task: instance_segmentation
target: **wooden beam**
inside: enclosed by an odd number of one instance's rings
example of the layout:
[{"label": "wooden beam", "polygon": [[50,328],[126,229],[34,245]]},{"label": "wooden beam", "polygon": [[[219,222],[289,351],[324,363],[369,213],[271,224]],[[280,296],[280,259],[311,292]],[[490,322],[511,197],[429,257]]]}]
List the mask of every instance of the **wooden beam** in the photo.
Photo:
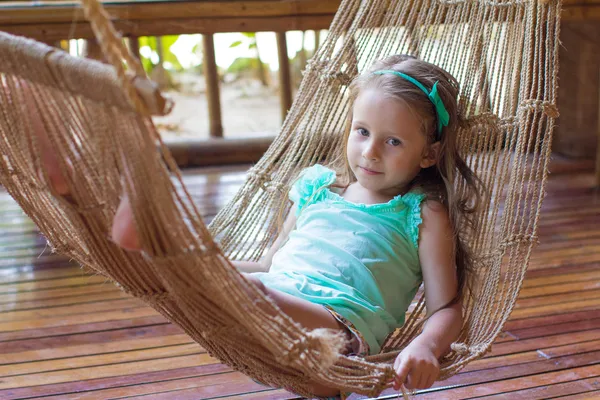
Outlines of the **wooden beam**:
[{"label": "wooden beam", "polygon": [[264,138],[230,139],[210,139],[196,142],[172,143],[167,142],[167,146],[176,161],[178,166],[182,168],[217,165],[256,163],[264,154],[273,141],[274,137],[266,137]]},{"label": "wooden beam", "polygon": [[[172,20],[194,18],[215,19],[219,20],[231,18],[291,17],[323,15],[333,15],[338,10],[341,0],[272,0],[250,1],[231,0],[227,1],[205,1],[201,0],[189,1],[157,1],[149,2],[111,0],[109,4],[104,4],[104,8],[110,16],[113,21],[137,21],[148,20],[154,23],[158,20]],[[36,1],[35,3],[21,2],[0,3],[0,27],[6,25],[17,25],[41,23],[71,23],[75,21],[85,21],[84,15],[78,1],[67,2],[60,4]]]},{"label": "wooden beam", "polygon": [[[203,33],[307,30],[328,29],[341,0],[237,1],[202,1],[168,2],[162,1],[144,4],[116,0],[105,6],[117,30],[124,36],[154,36]],[[72,38],[90,38],[94,36],[77,3],[67,2],[61,6],[50,6],[36,3],[35,7],[23,6],[23,1],[18,8],[13,1],[11,6],[0,5],[0,31],[45,41]],[[564,0],[563,5],[562,19],[577,21],[587,20],[600,21],[600,0],[588,0],[583,3],[578,3],[574,0]]]},{"label": "wooden beam", "polygon": [[[317,15],[286,17],[227,18],[221,19],[199,18],[187,18],[156,20],[143,20],[113,21],[115,28],[123,37],[157,36],[187,34],[208,33],[273,31],[319,29],[328,29],[334,14],[329,15]],[[81,21],[76,23],[41,23],[17,25],[0,25],[0,30],[12,34],[40,40],[58,40],[70,38],[91,38],[95,37],[88,22]]]},{"label": "wooden beam", "polygon": [[219,84],[219,80],[215,56],[213,34],[203,34],[203,63],[206,86],[206,93],[208,106],[209,120],[209,135],[213,138],[223,137],[223,130],[221,118],[221,110]]},{"label": "wooden beam", "polygon": [[277,32],[276,35],[278,51],[279,67],[280,101],[282,122],[284,121],[288,111],[291,107],[292,103],[292,94],[290,70],[290,66],[287,51],[286,32]]}]

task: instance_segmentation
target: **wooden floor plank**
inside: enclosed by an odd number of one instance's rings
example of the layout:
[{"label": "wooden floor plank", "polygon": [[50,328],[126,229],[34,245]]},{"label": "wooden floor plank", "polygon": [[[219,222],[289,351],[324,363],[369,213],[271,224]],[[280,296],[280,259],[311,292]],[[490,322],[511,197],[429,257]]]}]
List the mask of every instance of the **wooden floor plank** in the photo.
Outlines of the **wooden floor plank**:
[{"label": "wooden floor plank", "polygon": [[164,317],[153,312],[149,311],[142,313],[151,315],[138,317],[130,314],[129,318],[117,319],[110,319],[92,323],[84,321],[73,325],[65,325],[48,327],[43,329],[28,327],[22,330],[14,330],[6,332],[0,332],[0,343],[10,341],[58,336],[62,336],[70,334],[90,332],[104,332],[125,327],[148,326],[153,326],[157,324],[163,324],[168,322]]},{"label": "wooden floor plank", "polygon": [[93,307],[94,303],[102,302],[121,299],[130,298],[131,296],[117,289],[113,290],[107,291],[104,290],[97,293],[88,291],[88,294],[75,295],[71,295],[50,299],[46,299],[34,301],[24,301],[16,303],[12,302],[7,305],[0,304],[0,318],[4,312],[11,311],[36,310],[54,308],[61,306],[71,306],[88,304],[88,307]]},{"label": "wooden floor plank", "polygon": [[113,359],[114,363],[87,366],[76,368],[64,368],[59,370],[3,377],[0,383],[0,389],[8,389],[34,385],[46,385],[50,384],[70,382],[74,380],[84,380],[98,378],[126,375],[132,373],[152,372],[162,370],[219,363],[218,361],[205,353],[200,353],[200,347],[196,345],[196,348],[192,354],[185,354],[180,356],[176,356],[120,362]]},{"label": "wooden floor plank", "polygon": [[[137,337],[134,341],[129,340],[105,342],[73,346],[69,345],[64,341],[60,347],[48,348],[44,348],[40,350],[30,350],[19,352],[12,352],[8,354],[3,354],[0,366],[0,372],[4,366],[12,368],[6,369],[6,376],[14,374],[21,368],[27,368],[24,364],[29,362],[36,364],[29,367],[41,370],[43,366],[40,361],[64,360],[70,357],[78,357],[108,354],[129,351],[195,344],[195,350],[200,351],[201,349],[188,335],[182,334],[177,335],[159,336],[144,338]],[[17,364],[21,364],[13,369],[9,364]]]},{"label": "wooden floor plank", "polygon": [[507,379],[498,377],[497,381],[486,381],[485,384],[474,385],[466,385],[441,392],[434,392],[415,396],[415,399],[424,400],[447,400],[470,399],[483,396],[504,394],[506,398],[510,398],[510,392],[517,390],[530,389],[535,387],[553,385],[559,383],[570,382],[576,380],[590,378],[598,376],[599,369],[597,363],[585,366],[564,368],[560,370],[536,374],[528,374],[521,376]]},{"label": "wooden floor plank", "polygon": [[108,398],[115,399],[125,398],[130,399],[203,399],[232,394],[249,393],[257,391],[270,392],[274,390],[254,382],[249,378],[238,372],[224,373],[201,376],[158,382],[100,390],[82,397],[78,393],[70,396],[60,395],[65,399],[84,399],[88,400],[95,399],[99,400]]},{"label": "wooden floor plank", "polygon": [[[136,348],[136,343],[130,340],[141,341],[155,337],[160,338],[183,334],[183,330],[179,327],[166,321],[161,316],[160,323],[152,320],[156,318],[135,319],[130,321],[130,326],[117,326],[117,321],[110,325],[106,323],[102,326],[87,332],[69,332],[31,338],[22,338],[0,342],[0,353],[4,359],[8,357],[10,353],[18,353],[30,350],[41,356],[46,351],[52,353],[53,350],[68,346],[90,346],[99,345],[108,349],[109,344],[115,342],[128,341],[131,350]],[[74,350],[75,355],[80,354]]]},{"label": "wooden floor plank", "polygon": [[231,372],[230,368],[222,364],[216,364],[170,369],[161,369],[156,371],[142,372],[135,371],[130,374],[118,376],[117,375],[104,378],[97,378],[85,380],[74,380],[63,383],[43,385],[27,385],[19,388],[0,390],[0,398],[5,399],[25,399],[54,396],[58,398],[72,394],[76,398],[97,398],[99,397],[105,399],[101,393],[105,389],[134,386],[140,385],[146,383],[167,381],[205,375],[210,375]]}]

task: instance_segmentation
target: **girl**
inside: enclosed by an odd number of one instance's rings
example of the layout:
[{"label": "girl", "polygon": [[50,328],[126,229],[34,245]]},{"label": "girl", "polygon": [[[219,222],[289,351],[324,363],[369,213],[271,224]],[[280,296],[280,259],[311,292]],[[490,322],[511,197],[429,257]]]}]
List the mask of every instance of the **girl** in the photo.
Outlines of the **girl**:
[{"label": "girl", "polygon": [[[451,343],[457,339],[462,323],[461,303],[467,274],[471,266],[471,255],[459,232],[476,228],[472,217],[479,203],[479,181],[458,154],[456,140],[459,117],[457,106],[458,83],[450,74],[435,65],[407,56],[392,56],[375,64],[350,85],[351,127],[345,138],[346,157],[327,166],[316,165],[304,170],[292,186],[289,196],[294,205],[276,241],[260,262],[233,262],[247,277],[276,302],[285,313],[308,329],[325,328],[343,331],[349,340],[346,354],[361,356],[378,353],[386,337],[404,323],[405,314],[421,282],[425,285],[427,316],[423,331],[396,358],[394,366],[397,373],[392,385],[397,391],[403,384],[408,388],[429,388],[439,375],[439,359],[449,351]],[[139,244],[129,201],[124,196],[115,216],[112,232],[114,241],[125,249],[138,250]],[[53,183],[62,195],[66,190],[50,159],[46,163]],[[340,390],[315,384],[313,392],[320,396],[337,396]],[[459,194],[455,185],[463,186]]]}]

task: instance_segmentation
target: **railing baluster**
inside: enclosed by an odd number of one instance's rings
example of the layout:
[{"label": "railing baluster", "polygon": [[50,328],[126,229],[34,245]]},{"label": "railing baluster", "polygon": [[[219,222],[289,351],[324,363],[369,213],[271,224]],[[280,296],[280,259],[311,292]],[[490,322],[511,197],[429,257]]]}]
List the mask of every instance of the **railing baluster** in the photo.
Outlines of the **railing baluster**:
[{"label": "railing baluster", "polygon": [[128,38],[127,43],[129,47],[130,51],[136,58],[140,59],[140,53],[139,40],[137,36],[133,36]]},{"label": "railing baluster", "polygon": [[289,59],[288,58],[287,51],[286,32],[276,32],[276,36],[278,49],[279,69],[280,91],[280,100],[282,121],[284,121],[288,111],[291,107],[292,103],[292,95],[290,71]]},{"label": "railing baluster", "polygon": [[209,120],[209,134],[211,138],[223,138],[223,130],[221,116],[221,110],[219,86],[219,81],[215,56],[213,34],[203,34],[203,54],[204,52],[203,63],[206,86],[206,93],[208,106]]}]

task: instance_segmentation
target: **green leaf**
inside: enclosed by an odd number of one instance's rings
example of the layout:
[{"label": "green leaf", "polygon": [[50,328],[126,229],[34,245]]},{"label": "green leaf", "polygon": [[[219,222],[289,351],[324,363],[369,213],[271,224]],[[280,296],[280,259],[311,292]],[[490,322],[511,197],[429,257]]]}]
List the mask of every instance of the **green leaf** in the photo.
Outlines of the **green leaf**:
[{"label": "green leaf", "polygon": [[229,48],[233,48],[241,45],[243,41],[239,40],[234,42],[229,46]]}]

